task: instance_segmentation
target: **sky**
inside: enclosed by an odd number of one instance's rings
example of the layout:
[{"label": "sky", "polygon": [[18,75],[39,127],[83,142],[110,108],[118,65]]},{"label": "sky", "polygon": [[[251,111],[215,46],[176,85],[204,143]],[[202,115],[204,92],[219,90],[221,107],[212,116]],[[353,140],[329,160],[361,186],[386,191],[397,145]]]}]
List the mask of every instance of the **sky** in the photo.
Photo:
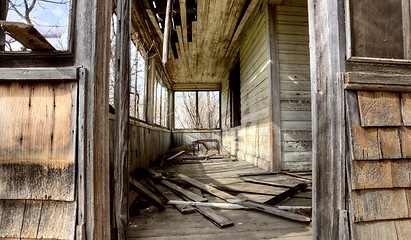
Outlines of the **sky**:
[{"label": "sky", "polygon": [[[70,0],[37,0],[33,9],[30,14],[30,18],[35,28],[58,50],[68,50],[68,27],[70,7]],[[6,21],[22,22],[27,23],[24,19],[18,15],[11,5],[13,3],[17,10],[24,15],[25,11],[25,7],[24,0],[10,0],[10,5]],[[12,43],[12,49],[15,51],[21,50],[21,45],[17,42]],[[29,5],[35,0],[26,0]],[[62,3],[62,4],[51,3],[53,2]]]}]

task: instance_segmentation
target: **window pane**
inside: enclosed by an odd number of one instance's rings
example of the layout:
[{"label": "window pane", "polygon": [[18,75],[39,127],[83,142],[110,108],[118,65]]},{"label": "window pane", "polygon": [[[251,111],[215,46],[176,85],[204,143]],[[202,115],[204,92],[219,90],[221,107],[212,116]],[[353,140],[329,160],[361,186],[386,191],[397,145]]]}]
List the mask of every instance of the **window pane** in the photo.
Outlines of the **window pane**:
[{"label": "window pane", "polygon": [[168,92],[166,87],[163,87],[162,92],[162,126],[167,127],[168,127],[167,121],[168,105]]},{"label": "window pane", "polygon": [[146,96],[145,98],[146,92],[146,54],[145,50],[140,47],[139,46],[138,56],[137,63],[138,61],[137,72],[137,95],[136,102],[137,108],[136,117],[141,120],[145,121],[146,119],[146,107],[145,109],[146,101]]},{"label": "window pane", "polygon": [[[19,22],[31,24],[45,37],[56,50],[68,50],[69,21],[70,5],[70,0],[10,0],[8,2],[7,21]],[[16,41],[6,34],[6,40],[5,47],[6,51],[27,51],[20,43]]]},{"label": "window pane", "polygon": [[175,117],[174,122],[176,130],[177,129],[192,128],[196,128],[196,119],[196,92],[175,92],[175,102],[174,113]]},{"label": "window pane", "polygon": [[154,98],[155,102],[154,106],[155,108],[155,112],[154,117],[155,115],[154,122],[156,124],[161,125],[161,84],[160,86],[161,77],[159,73],[157,71],[157,80],[155,84],[155,96]]},{"label": "window pane", "polygon": [[404,33],[405,28],[403,24],[403,17],[402,0],[377,0],[373,1],[365,0],[350,0],[351,35],[352,39],[351,47],[353,56],[404,59],[404,37],[406,37]]},{"label": "window pane", "polygon": [[137,48],[135,44],[131,39],[130,41],[130,106],[130,110],[129,115],[133,117],[136,117],[137,110],[136,105],[136,98],[137,100],[136,93],[136,86],[138,61]]},{"label": "window pane", "polygon": [[198,108],[199,120],[199,124],[198,128],[206,129],[210,128],[212,129],[221,127],[220,126],[220,105],[219,107],[220,101],[219,92],[217,91],[206,91],[202,92],[198,92]]},{"label": "window pane", "polygon": [[117,18],[115,14],[112,15],[111,24],[110,45],[111,46],[110,51],[109,73],[109,104],[114,107],[114,91],[115,85],[114,87],[115,81],[115,74],[116,44],[116,36],[117,22]]}]

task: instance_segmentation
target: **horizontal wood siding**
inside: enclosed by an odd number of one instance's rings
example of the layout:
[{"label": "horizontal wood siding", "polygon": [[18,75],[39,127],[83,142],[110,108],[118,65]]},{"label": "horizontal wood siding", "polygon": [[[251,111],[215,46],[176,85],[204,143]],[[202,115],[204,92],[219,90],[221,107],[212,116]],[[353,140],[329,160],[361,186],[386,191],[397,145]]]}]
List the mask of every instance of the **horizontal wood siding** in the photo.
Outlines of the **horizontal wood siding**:
[{"label": "horizontal wood siding", "polygon": [[[129,156],[130,162],[129,168],[130,172],[134,171],[137,168],[141,168],[148,167],[150,163],[155,161],[158,157],[166,153],[170,147],[171,143],[171,131],[157,127],[153,127],[149,125],[142,123],[136,121],[130,120],[130,139]],[[114,162],[114,127],[115,121],[111,117],[110,122],[110,162]]]},{"label": "horizontal wood siding", "polygon": [[223,127],[222,134],[223,147],[232,154],[234,154],[241,160],[245,160],[268,171],[270,164],[270,137],[268,111],[269,113],[268,96],[268,81],[267,26],[267,17],[264,10],[260,9],[255,18],[251,24],[246,37],[240,48],[240,71],[241,121],[241,125],[235,128],[230,128],[230,118],[229,91],[228,80],[223,82],[221,95],[222,103],[222,123]]},{"label": "horizontal wood siding", "polygon": [[280,91],[281,125],[281,156],[283,169],[300,170],[311,170],[312,166],[311,107],[311,90],[310,83],[308,29],[307,4],[307,0],[286,0],[280,5],[276,7],[276,16],[278,36]]}]

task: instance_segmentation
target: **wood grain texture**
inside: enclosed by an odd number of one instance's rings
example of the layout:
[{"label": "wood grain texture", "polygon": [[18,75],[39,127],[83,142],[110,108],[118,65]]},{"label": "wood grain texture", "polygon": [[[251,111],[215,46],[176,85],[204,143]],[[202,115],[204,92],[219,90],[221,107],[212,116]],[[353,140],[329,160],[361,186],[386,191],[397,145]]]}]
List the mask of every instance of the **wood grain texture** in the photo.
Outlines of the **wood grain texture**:
[{"label": "wood grain texture", "polygon": [[401,93],[401,105],[402,115],[402,119],[404,126],[411,126],[411,93]]},{"label": "wood grain texture", "polygon": [[353,212],[354,216],[354,222],[373,221],[380,220],[397,219],[410,218],[408,203],[405,189],[399,189],[392,189],[370,190],[363,190],[353,191],[353,206],[355,211]]},{"label": "wood grain texture", "polygon": [[410,160],[379,160],[375,161],[351,161],[352,167],[352,190],[365,189],[375,189],[392,188],[407,187],[411,187],[410,176]]},{"label": "wood grain texture", "polygon": [[399,128],[379,128],[378,131],[378,137],[380,149],[380,158],[383,159],[398,159],[402,157],[401,150],[401,144],[400,133]]},{"label": "wood grain texture", "polygon": [[0,84],[0,108],[3,114],[9,117],[0,119],[0,144],[1,148],[0,155],[0,167],[2,173],[0,177],[0,199],[40,199],[74,201],[75,157],[77,112],[77,82],[55,83],[37,83],[9,82]]},{"label": "wood grain texture", "polygon": [[78,67],[62,67],[60,68],[0,68],[0,80],[8,80],[6,81],[15,80],[34,80],[41,81],[48,80],[53,81],[57,81],[78,80]]},{"label": "wood grain texture", "polygon": [[380,159],[379,147],[378,140],[378,128],[365,128],[358,126],[352,126],[351,129],[352,134],[351,138],[352,142],[352,148],[354,160],[373,160]]},{"label": "wood grain texture", "polygon": [[33,239],[38,239],[42,238],[49,239],[74,239],[76,214],[76,202],[44,201],[20,200],[0,200],[0,223],[0,238]]},{"label": "wood grain texture", "polygon": [[403,127],[400,129],[401,137],[401,146],[402,154],[404,158],[411,158],[411,128],[409,127]]},{"label": "wood grain texture", "polygon": [[358,97],[359,107],[361,119],[361,126],[365,127],[382,126],[401,126],[401,120],[400,101],[398,93],[388,92],[359,91],[358,92]]},{"label": "wood grain texture", "polygon": [[407,220],[383,221],[364,223],[355,223],[353,227],[353,234],[355,239],[362,239],[366,240],[370,239],[393,239],[404,240],[408,239],[411,234],[411,220]]}]

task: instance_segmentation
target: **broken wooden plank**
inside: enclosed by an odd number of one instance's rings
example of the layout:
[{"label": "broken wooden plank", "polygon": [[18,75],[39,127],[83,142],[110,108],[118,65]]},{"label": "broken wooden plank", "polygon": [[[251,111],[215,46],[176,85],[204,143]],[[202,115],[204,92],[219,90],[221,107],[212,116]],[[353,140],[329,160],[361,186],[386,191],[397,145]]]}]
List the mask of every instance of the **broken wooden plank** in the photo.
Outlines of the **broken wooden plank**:
[{"label": "broken wooden plank", "polygon": [[36,28],[32,25],[20,22],[12,22],[1,20],[0,23],[1,27],[13,38],[19,42],[24,46],[29,49],[33,50],[56,50],[46,39],[43,35],[38,32]]},{"label": "broken wooden plank", "polygon": [[270,186],[281,187],[291,188],[293,186],[289,185],[279,184],[274,182],[257,179],[247,178],[240,178],[246,182],[250,182],[253,183],[266,185]]},{"label": "broken wooden plank", "polygon": [[224,209],[238,210],[241,209],[249,209],[246,207],[242,206],[238,204],[228,203],[218,203],[200,202],[182,201],[176,201],[172,200],[168,202],[168,204],[173,205],[185,205],[205,207],[212,207]]},{"label": "broken wooden plank", "polygon": [[365,127],[382,126],[401,126],[401,111],[399,94],[394,92],[388,92],[366,91],[358,91],[358,99],[361,121],[361,126]]},{"label": "broken wooden plank", "polygon": [[198,181],[194,179],[182,174],[178,174],[177,176],[183,180],[200,189],[209,193],[226,201],[229,202],[233,203],[234,202],[242,201],[243,200],[234,196],[219,190],[215,188],[210,185],[205,184]]},{"label": "broken wooden plank", "polygon": [[185,153],[185,151],[183,150],[179,152],[166,159],[167,160],[169,161],[174,159],[179,156]]},{"label": "broken wooden plank", "polygon": [[164,210],[165,208],[165,206],[159,198],[153,193],[132,177],[129,177],[130,186],[135,190],[141,194],[145,197],[156,206],[160,209],[158,210]]},{"label": "broken wooden plank", "polygon": [[184,189],[177,185],[166,180],[162,180],[161,183],[166,186],[175,191],[176,191],[181,194],[185,196],[194,201],[199,202],[204,202],[208,201],[208,200],[190,191]]},{"label": "broken wooden plank", "polygon": [[276,196],[264,202],[264,204],[275,205],[286,199],[286,198],[291,197],[295,194],[307,188],[308,185],[304,183],[301,183],[291,188]]},{"label": "broken wooden plank", "polygon": [[[153,187],[169,201],[181,201],[182,199],[180,198],[170,190],[169,190],[165,187],[159,184],[154,183],[151,179],[146,179]],[[189,205],[187,205],[175,204],[174,207],[180,212],[184,214],[192,213],[195,212],[195,208]]]},{"label": "broken wooden plank", "polygon": [[258,203],[250,201],[246,201],[242,202],[238,202],[237,204],[256,210],[257,210],[271,214],[282,217],[297,221],[306,222],[310,222],[311,220],[310,218],[302,215],[291,212],[288,212],[269,205]]},{"label": "broken wooden plank", "polygon": [[221,228],[224,228],[229,227],[234,225],[234,223],[213,209],[209,207],[206,207],[196,206],[196,210],[205,217],[210,220],[216,225]]},{"label": "broken wooden plank", "polygon": [[257,176],[273,175],[276,175],[280,173],[281,172],[262,172],[260,173],[239,173],[238,176],[241,177]]}]

